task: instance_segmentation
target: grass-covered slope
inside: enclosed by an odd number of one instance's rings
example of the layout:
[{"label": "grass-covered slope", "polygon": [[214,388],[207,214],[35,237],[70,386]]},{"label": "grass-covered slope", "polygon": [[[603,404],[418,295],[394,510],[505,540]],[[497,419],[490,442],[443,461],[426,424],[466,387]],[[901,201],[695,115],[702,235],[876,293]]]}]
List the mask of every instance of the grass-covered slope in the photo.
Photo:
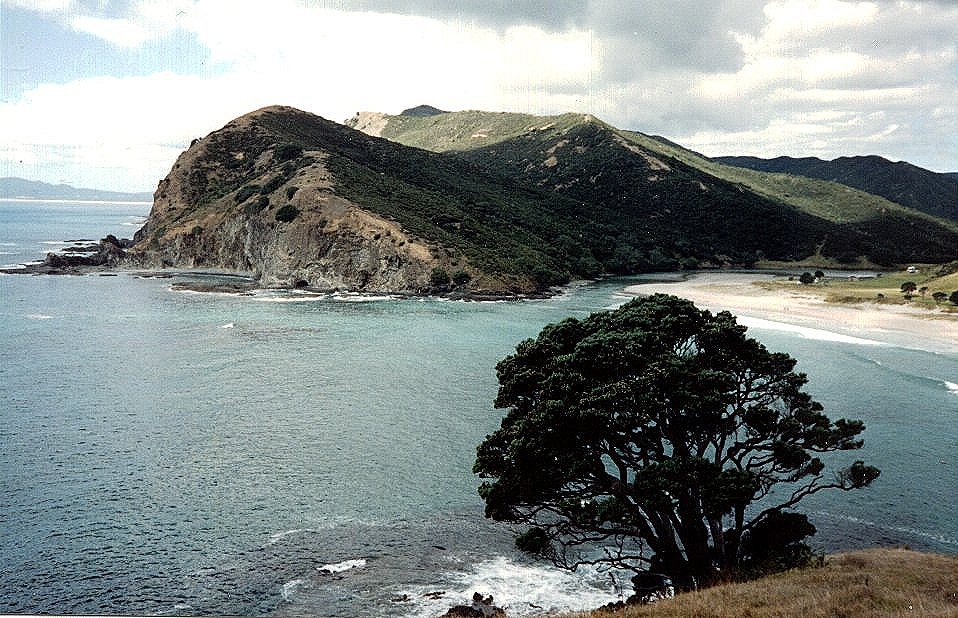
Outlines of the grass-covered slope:
[{"label": "grass-covered slope", "polygon": [[762,259],[793,260],[820,253],[824,262],[855,263],[860,256],[880,266],[913,261],[938,262],[954,259],[958,244],[958,226],[844,185],[783,174],[771,174],[719,164],[662,139],[613,128],[588,115],[572,114],[550,117],[468,111],[419,117],[385,116],[378,132],[385,138],[467,159],[484,169],[614,213],[618,255],[606,255],[601,247],[590,246],[601,264],[622,271],[709,262],[744,263]]},{"label": "grass-covered slope", "polygon": [[773,618],[790,617],[813,618],[887,618],[908,616],[945,618],[958,616],[958,558],[899,549],[872,549],[829,556],[822,567],[785,572],[745,583],[733,583],[684,594],[646,606],[629,607],[615,613],[600,611],[576,615],[580,618],[614,616],[621,618],[655,617],[660,618]]}]

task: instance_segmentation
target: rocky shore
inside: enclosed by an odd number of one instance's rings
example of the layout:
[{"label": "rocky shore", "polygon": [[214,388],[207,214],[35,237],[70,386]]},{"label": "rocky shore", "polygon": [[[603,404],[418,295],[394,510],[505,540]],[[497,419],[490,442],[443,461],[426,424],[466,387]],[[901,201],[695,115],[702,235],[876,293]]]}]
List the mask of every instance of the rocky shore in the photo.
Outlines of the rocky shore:
[{"label": "rocky shore", "polygon": [[28,274],[32,275],[83,274],[114,269],[126,263],[128,258],[127,251],[133,245],[133,241],[128,239],[119,239],[111,234],[97,242],[85,240],[78,240],[61,251],[48,253],[42,262],[22,265],[18,268],[0,269],[1,274]]}]

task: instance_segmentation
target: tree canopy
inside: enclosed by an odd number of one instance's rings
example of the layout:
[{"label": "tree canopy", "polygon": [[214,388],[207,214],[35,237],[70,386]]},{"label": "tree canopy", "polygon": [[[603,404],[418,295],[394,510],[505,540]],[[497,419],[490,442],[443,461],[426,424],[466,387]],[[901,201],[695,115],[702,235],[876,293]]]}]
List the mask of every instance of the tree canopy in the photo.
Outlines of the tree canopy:
[{"label": "tree canopy", "polygon": [[828,419],[821,406],[802,390],[807,376],[793,371],[796,361],[787,354],[770,352],[727,312],[714,315],[685,300],[658,294],[582,320],[571,318],[545,327],[537,338],[524,341],[497,366],[500,389],[494,405],[509,409],[500,427],[479,445],[474,469],[484,480],[479,490],[490,518],[527,525],[516,545],[567,568],[594,563],[669,576],[680,589],[709,584],[715,577],[739,574],[774,561],[787,568],[807,547],[801,541],[815,530],[804,516],[790,510],[805,497],[826,489],[848,490],[868,486],[880,473],[860,460],[828,476],[820,454],[861,448],[862,421]]}]

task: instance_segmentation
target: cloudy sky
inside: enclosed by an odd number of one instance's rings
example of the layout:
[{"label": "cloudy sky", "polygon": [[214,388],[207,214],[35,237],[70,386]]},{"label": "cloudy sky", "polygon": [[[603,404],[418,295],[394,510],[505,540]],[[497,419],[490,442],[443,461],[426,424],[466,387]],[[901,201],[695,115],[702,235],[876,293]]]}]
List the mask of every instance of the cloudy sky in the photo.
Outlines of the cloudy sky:
[{"label": "cloudy sky", "polygon": [[289,104],[339,122],[364,109],[394,113],[424,102],[447,110],[475,109],[537,113],[589,112],[617,126],[664,136],[708,155],[820,156],[875,154],[940,171],[958,171],[958,5],[957,1],[721,0],[149,0],[0,0],[0,174],[104,189],[152,191],[190,141],[217,129],[234,117],[268,104]]}]

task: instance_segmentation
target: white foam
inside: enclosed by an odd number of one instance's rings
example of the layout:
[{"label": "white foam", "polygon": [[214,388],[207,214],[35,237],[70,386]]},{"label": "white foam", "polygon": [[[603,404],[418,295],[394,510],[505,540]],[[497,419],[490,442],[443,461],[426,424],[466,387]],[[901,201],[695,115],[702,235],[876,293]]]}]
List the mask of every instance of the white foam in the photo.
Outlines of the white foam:
[{"label": "white foam", "polygon": [[877,346],[888,345],[879,341],[846,335],[825,330],[783,323],[759,318],[738,316],[737,321],[741,324],[753,328],[795,333],[807,339],[860,345]]},{"label": "white foam", "polygon": [[284,303],[291,303],[314,302],[328,300],[329,296],[316,294],[307,296],[306,295],[284,296],[254,294],[253,299],[259,302]]},{"label": "white foam", "polygon": [[220,327],[222,329],[233,329],[234,327],[234,323],[230,322],[230,323],[225,324]]},{"label": "white foam", "polygon": [[267,545],[273,545],[275,544],[284,538],[289,536],[306,532],[314,532],[315,530],[311,528],[302,528],[296,529],[287,530],[271,534],[267,542]]},{"label": "white foam", "polygon": [[333,295],[332,296],[333,300],[344,302],[374,302],[390,300],[394,300],[396,297],[388,295],[369,295],[357,293],[338,293]]},{"label": "white foam", "polygon": [[340,573],[355,569],[364,568],[367,563],[366,559],[354,559],[336,563],[328,564],[318,567],[317,570],[322,573],[331,574]]},{"label": "white foam", "polygon": [[424,587],[406,595],[417,604],[410,616],[423,617],[441,615],[453,605],[469,605],[474,593],[493,597],[493,604],[505,610],[509,617],[518,617],[590,610],[611,602],[622,600],[631,594],[631,583],[627,575],[616,576],[610,572],[600,573],[594,569],[581,568],[575,573],[552,567],[518,564],[505,557],[498,557],[475,564],[470,571],[457,575],[453,588],[440,595],[430,594],[437,587]]},{"label": "white foam", "polygon": [[954,394],[958,395],[958,383],[951,382],[944,380],[942,382],[948,391]]},{"label": "white foam", "polygon": [[46,320],[53,319],[53,316],[44,314],[27,314],[25,317],[32,320]]},{"label": "white foam", "polygon": [[304,579],[296,579],[291,581],[284,583],[282,587],[282,596],[285,601],[290,601],[297,588],[304,583]]}]

